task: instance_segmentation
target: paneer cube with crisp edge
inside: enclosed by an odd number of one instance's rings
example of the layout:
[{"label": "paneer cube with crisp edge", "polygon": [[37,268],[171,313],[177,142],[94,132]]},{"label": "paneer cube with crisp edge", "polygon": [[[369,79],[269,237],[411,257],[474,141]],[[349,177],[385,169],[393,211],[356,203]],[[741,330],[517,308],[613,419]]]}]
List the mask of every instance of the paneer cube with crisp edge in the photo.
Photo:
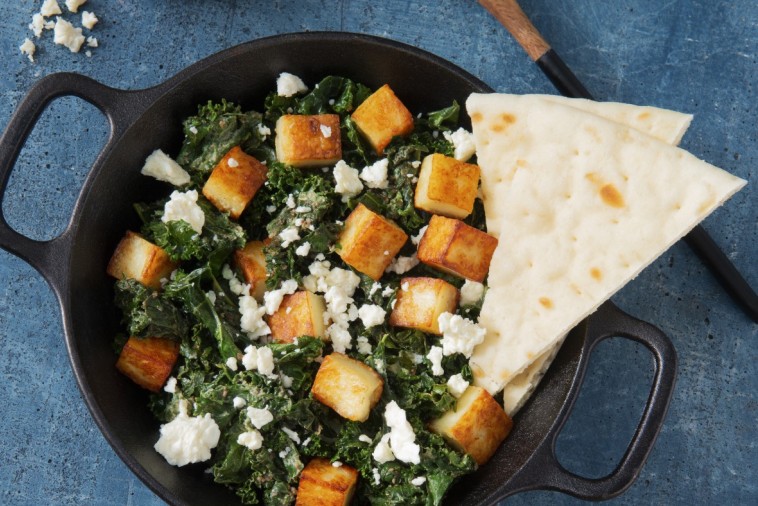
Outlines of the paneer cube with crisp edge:
[{"label": "paneer cube with crisp edge", "polygon": [[386,147],[391,141],[393,137],[406,135],[413,131],[414,125],[412,114],[397,97],[389,86],[385,84],[376,91],[357,107],[351,117],[360,133],[365,137],[377,153],[381,155]]},{"label": "paneer cube with crisp edge", "polygon": [[441,154],[432,154],[425,157],[421,166],[416,187],[414,203],[415,207],[431,213],[459,219],[463,219],[473,211],[474,202],[477,194],[480,172],[478,165],[465,163]]},{"label": "paneer cube with crisp edge", "polygon": [[401,279],[400,288],[397,292],[395,305],[390,316],[389,323],[393,326],[416,329],[433,334],[440,335],[438,319],[441,314],[446,312],[454,313],[459,299],[459,293],[455,286],[441,279],[428,277],[407,277]]},{"label": "paneer cube with crisp edge", "polygon": [[335,352],[325,357],[318,370],[311,391],[312,396],[320,402],[331,408],[341,416],[349,420],[363,422],[368,419],[370,411],[378,402],[381,397],[383,388],[383,380],[379,374],[366,364],[340,353]]},{"label": "paneer cube with crisp edge", "polygon": [[342,158],[340,123],[339,116],[334,114],[322,114],[318,115],[283,115],[277,121],[275,129],[275,145],[277,158],[280,162],[300,168],[329,166],[334,164]]},{"label": "paneer cube with crisp edge", "polygon": [[262,299],[265,292],[267,275],[265,256],[263,250],[265,244],[261,241],[251,241],[246,244],[244,248],[235,251],[234,256],[235,263],[242,273],[246,284],[250,285],[250,294],[259,301]]},{"label": "paneer cube with crisp edge", "polygon": [[284,297],[277,311],[270,315],[267,320],[273,340],[280,343],[291,343],[296,337],[305,336],[324,338],[325,334],[324,314],[326,309],[323,297],[308,291],[298,291]]},{"label": "paneer cube with crisp edge", "polygon": [[133,279],[150,288],[161,289],[161,279],[167,279],[179,264],[172,261],[166,251],[145,239],[140,235],[128,230],[117,246],[106,269],[106,273],[117,279]]},{"label": "paneer cube with crisp edge", "polygon": [[203,195],[221,211],[229,213],[232,218],[237,219],[242,213],[257,192],[267,179],[267,167],[254,157],[245,153],[239,146],[235,146],[221,159],[211,173],[202,190]]},{"label": "paneer cube with crisp edge", "polygon": [[407,235],[401,228],[391,221],[372,211],[361,203],[351,213],[345,222],[344,228],[338,239],[339,247],[337,251],[339,255],[348,265],[378,281],[393,259],[408,239]]},{"label": "paneer cube with crisp edge", "polygon": [[153,392],[159,392],[170,375],[179,355],[179,342],[164,338],[150,337],[146,338],[130,337],[122,349],[116,364],[117,369],[140,386]]},{"label": "paneer cube with crisp edge", "polygon": [[358,471],[350,466],[344,464],[338,467],[334,466],[328,459],[316,457],[307,464],[300,475],[295,506],[347,506],[350,502],[354,493],[358,479]]},{"label": "paneer cube with crisp edge", "polygon": [[498,239],[459,220],[436,215],[431,218],[427,229],[418,246],[418,257],[421,262],[448,273],[477,282],[482,282],[487,274],[493,253],[498,243]]},{"label": "paneer cube with crisp edge", "polygon": [[455,409],[448,411],[430,424],[430,429],[439,434],[449,443],[460,450],[470,455],[479,465],[483,465],[490,459],[504,439],[508,436],[513,424],[511,419],[497,402],[484,388],[470,385],[457,401]]}]

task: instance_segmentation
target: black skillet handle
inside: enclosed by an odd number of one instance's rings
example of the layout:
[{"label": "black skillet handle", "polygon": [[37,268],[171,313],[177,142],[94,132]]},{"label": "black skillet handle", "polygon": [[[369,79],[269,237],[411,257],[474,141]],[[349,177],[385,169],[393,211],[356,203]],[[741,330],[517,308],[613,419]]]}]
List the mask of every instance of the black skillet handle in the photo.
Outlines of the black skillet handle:
[{"label": "black skillet handle", "polygon": [[61,279],[70,248],[70,224],[60,236],[48,241],[35,241],[17,232],[10,227],[2,212],[2,204],[10,175],[20,152],[28,136],[42,113],[52,100],[64,96],[76,96],[95,106],[108,117],[111,133],[94,166],[99,166],[99,161],[143,108],[151,94],[124,91],[113,89],[83,75],[72,73],[58,73],[44,77],[34,85],[18,106],[0,140],[0,246],[28,262],[40,272],[57,291],[56,280]]},{"label": "black skillet handle", "polygon": [[[587,337],[582,354],[586,355],[580,363],[577,379],[572,386],[562,410],[558,417],[558,422],[535,454],[515,478],[517,491],[537,489],[561,491],[585,500],[603,500],[612,498],[624,492],[637,478],[651,450],[663,423],[673,392],[676,378],[677,358],[673,344],[664,333],[652,325],[629,316],[608,301],[588,320]],[[615,470],[604,478],[592,479],[579,476],[568,471],[559,463],[555,455],[555,444],[564,424],[569,417],[581,386],[588,362],[589,355],[598,343],[609,337],[623,337],[642,343],[652,353],[655,364],[655,373],[651,391],[639,424],[624,455]]]}]

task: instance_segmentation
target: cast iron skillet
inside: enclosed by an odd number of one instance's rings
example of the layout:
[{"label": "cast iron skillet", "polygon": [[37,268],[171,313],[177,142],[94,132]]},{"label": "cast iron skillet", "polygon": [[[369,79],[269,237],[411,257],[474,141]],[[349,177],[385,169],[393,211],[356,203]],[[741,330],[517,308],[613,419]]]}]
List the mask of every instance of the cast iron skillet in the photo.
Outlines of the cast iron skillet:
[{"label": "cast iron skillet", "polygon": [[[374,88],[388,82],[412,111],[428,111],[447,106],[454,97],[462,104],[470,92],[492,92],[486,84],[452,64],[414,47],[375,37],[342,33],[298,33],[264,38],[225,50],[189,67],[167,82],[143,91],[114,90],[78,74],[64,73],[47,76],[38,82],[20,104],[0,141],[0,194],[4,192],[18,153],[42,111],[55,98],[73,94],[93,104],[107,116],[112,131],[84,184],[66,230],[56,238],[45,242],[31,240],[13,230],[0,215],[0,246],[27,261],[43,275],[56,293],[62,312],[67,349],[78,385],[95,421],[118,455],[156,493],[171,504],[238,504],[237,497],[223,487],[213,484],[202,465],[179,468],[170,466],[153,449],[159,425],[146,408],[147,395],[115,370],[111,341],[118,328],[118,316],[112,304],[112,281],[104,274],[107,261],[124,231],[139,226],[130,204],[158,197],[169,189],[138,174],[144,159],[155,148],[176,154],[180,144],[182,119],[195,112],[198,103],[224,98],[258,110],[280,71],[291,71],[311,84],[327,74],[347,75]],[[453,489],[447,502],[456,505],[492,504],[513,493],[535,489],[557,490],[585,499],[607,499],[622,493],[638,476],[662,425],[675,383],[676,355],[670,340],[657,328],[626,315],[609,302],[571,331],[559,355],[533,397],[516,418],[513,432],[488,464]],[[655,357],[655,377],[640,423],[617,469],[602,479],[587,479],[570,473],[559,464],[554,453],[555,441],[576,400],[592,350],[601,340],[615,335],[641,342]]]}]

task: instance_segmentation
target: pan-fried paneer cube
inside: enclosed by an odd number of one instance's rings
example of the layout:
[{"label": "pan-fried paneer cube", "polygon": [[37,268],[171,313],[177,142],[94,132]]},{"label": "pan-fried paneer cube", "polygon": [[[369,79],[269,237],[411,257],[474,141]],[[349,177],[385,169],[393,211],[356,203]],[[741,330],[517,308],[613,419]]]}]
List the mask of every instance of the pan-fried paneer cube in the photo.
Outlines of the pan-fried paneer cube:
[{"label": "pan-fried paneer cube", "polygon": [[275,130],[276,134],[275,143],[277,159],[283,163],[302,168],[311,167],[322,167],[332,165],[342,158],[340,120],[338,115],[330,114],[322,114],[318,115],[283,115],[277,121]]},{"label": "pan-fried paneer cube", "polygon": [[448,411],[441,417],[433,421],[430,425],[431,430],[443,436],[451,445],[468,454],[480,465],[485,464],[491,457],[510,432],[513,424],[511,419],[497,402],[485,389],[475,386],[469,386],[457,402],[455,409]]},{"label": "pan-fried paneer cube", "polygon": [[237,267],[241,270],[246,283],[250,286],[250,294],[258,300],[262,300],[265,291],[267,274],[265,256],[263,251],[264,243],[260,241],[249,241],[243,249],[235,251],[234,257]]},{"label": "pan-fried paneer cube", "polygon": [[479,166],[462,162],[450,157],[439,154],[432,154],[425,157],[422,163],[415,192],[415,207],[431,213],[459,219],[463,219],[472,212],[477,193],[480,173]]},{"label": "pan-fried paneer cube", "polygon": [[202,189],[202,194],[220,210],[228,213],[233,218],[237,220],[261,186],[265,183],[267,176],[267,167],[255,158],[245,153],[239,146],[235,146],[218,162]]},{"label": "pan-fried paneer cube", "polygon": [[416,329],[437,335],[441,334],[438,322],[439,316],[445,312],[454,313],[456,308],[459,296],[458,290],[451,284],[441,279],[428,277],[406,277],[401,280],[400,288],[397,292],[395,305],[390,316],[389,323],[394,326]]},{"label": "pan-fried paneer cube", "polygon": [[366,421],[372,408],[376,405],[381,396],[383,388],[383,381],[380,375],[370,367],[343,354],[335,352],[325,357],[319,368],[312,387],[311,392],[315,399],[336,411],[339,415],[349,420],[362,422]]},{"label": "pan-fried paneer cube", "polygon": [[406,135],[413,131],[414,125],[412,114],[397,97],[389,85],[385,84],[365,100],[354,112],[351,116],[361,134],[365,137],[377,153],[381,155],[393,137]]},{"label": "pan-fried paneer cube", "polygon": [[372,211],[360,203],[351,213],[345,222],[344,228],[338,239],[339,246],[338,253],[346,263],[361,272],[378,281],[395,256],[400,250],[409,237],[401,228],[391,221]]},{"label": "pan-fried paneer cube", "polygon": [[418,257],[421,262],[448,273],[477,282],[483,281],[487,274],[493,253],[498,243],[496,238],[464,223],[460,220],[434,215],[431,219],[418,247]]},{"label": "pan-fried paneer cube", "polygon": [[307,464],[301,473],[297,493],[296,506],[347,506],[350,502],[355,490],[358,478],[357,470],[345,464],[336,467],[327,459],[316,457]]},{"label": "pan-fried paneer cube", "polygon": [[277,311],[266,319],[274,341],[282,343],[292,343],[296,337],[305,336],[324,338],[325,334],[324,315],[326,309],[323,297],[308,291],[299,291],[284,297]]},{"label": "pan-fried paneer cube", "polygon": [[116,247],[105,272],[117,279],[133,279],[150,288],[161,289],[161,279],[167,279],[179,264],[172,261],[167,253],[160,247],[148,241],[138,234],[128,231]]},{"label": "pan-fried paneer cube", "polygon": [[122,349],[116,364],[117,369],[141,387],[157,393],[163,386],[170,375],[179,355],[179,344],[175,341],[169,339],[152,337],[144,338],[130,337]]}]

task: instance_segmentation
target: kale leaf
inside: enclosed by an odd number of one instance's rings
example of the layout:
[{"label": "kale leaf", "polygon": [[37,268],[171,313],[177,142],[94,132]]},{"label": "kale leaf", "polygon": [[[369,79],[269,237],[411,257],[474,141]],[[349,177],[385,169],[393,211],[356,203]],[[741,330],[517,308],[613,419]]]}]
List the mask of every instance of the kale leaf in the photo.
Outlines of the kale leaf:
[{"label": "kale leaf", "polygon": [[133,279],[120,279],[115,286],[115,305],[122,311],[123,322],[127,329],[129,335],[139,337],[163,337],[177,339],[181,339],[187,331],[187,324],[184,317],[175,305],[164,296],[158,292],[146,287]]}]

